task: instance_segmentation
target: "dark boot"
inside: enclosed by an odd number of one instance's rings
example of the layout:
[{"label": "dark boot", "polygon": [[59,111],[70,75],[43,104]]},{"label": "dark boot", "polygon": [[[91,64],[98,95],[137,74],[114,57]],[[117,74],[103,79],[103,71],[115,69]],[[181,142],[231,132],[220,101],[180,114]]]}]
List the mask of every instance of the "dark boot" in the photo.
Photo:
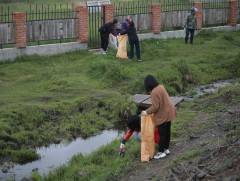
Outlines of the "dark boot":
[{"label": "dark boot", "polygon": [[188,40],[189,39],[185,38],[185,44],[187,44]]}]

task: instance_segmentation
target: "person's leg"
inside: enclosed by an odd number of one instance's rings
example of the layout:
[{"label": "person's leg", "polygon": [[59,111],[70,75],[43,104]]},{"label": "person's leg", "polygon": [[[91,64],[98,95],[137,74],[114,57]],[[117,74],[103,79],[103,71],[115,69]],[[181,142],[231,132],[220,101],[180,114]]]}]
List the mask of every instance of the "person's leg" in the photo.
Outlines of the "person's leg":
[{"label": "person's leg", "polygon": [[190,29],[190,44],[193,44],[194,32],[196,31],[194,29]]},{"label": "person's leg", "polygon": [[108,46],[108,36],[106,35],[105,34],[104,39],[103,50],[106,51]]},{"label": "person's leg", "polygon": [[103,34],[100,34],[101,40],[101,47],[103,51],[104,45],[104,38]]},{"label": "person's leg", "polygon": [[134,49],[134,42],[129,42],[130,46],[130,57],[128,58],[133,59],[134,55],[134,51],[133,53]]},{"label": "person's leg", "polygon": [[139,41],[136,41],[135,43],[136,51],[136,55],[138,60],[141,60],[140,53],[140,48]]},{"label": "person's leg", "polygon": [[165,150],[168,149],[169,149],[170,142],[171,138],[171,122],[167,122],[166,125],[166,141]]},{"label": "person's leg", "polygon": [[158,132],[160,139],[158,146],[158,152],[154,157],[154,159],[158,159],[163,158],[167,155],[164,153],[164,149],[166,146],[165,147],[166,143],[166,123],[162,123],[164,124],[158,125]]},{"label": "person's leg", "polygon": [[158,131],[160,138],[160,140],[158,146],[159,146],[158,149],[159,152],[164,152],[164,150],[166,143],[166,124],[164,123],[160,125],[158,125]]},{"label": "person's leg", "polygon": [[188,40],[189,34],[189,29],[187,27],[186,30],[185,41],[186,45]]}]

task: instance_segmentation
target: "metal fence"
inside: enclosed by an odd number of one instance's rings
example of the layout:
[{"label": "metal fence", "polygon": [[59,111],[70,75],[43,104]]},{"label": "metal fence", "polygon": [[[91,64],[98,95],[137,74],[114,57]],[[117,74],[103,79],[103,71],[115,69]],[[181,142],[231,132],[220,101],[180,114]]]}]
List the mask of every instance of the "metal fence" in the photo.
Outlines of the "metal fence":
[{"label": "metal fence", "polygon": [[41,4],[43,5],[30,5],[29,10],[26,11],[27,15],[27,21],[45,20],[62,19],[68,19],[75,18],[76,14],[76,12],[74,8],[75,7],[74,4],[49,4],[45,5]]},{"label": "metal fence", "polygon": [[150,13],[149,6],[152,2],[153,1],[147,0],[143,1],[141,1],[121,2],[114,4],[114,15],[117,16],[131,15],[136,14],[146,14]]},{"label": "metal fence", "polygon": [[13,15],[14,9],[9,6],[5,7],[6,6],[0,6],[0,23],[9,23],[13,22]]},{"label": "metal fence", "polygon": [[[0,23],[8,23],[13,21],[12,15],[14,11],[25,12],[27,13],[27,21],[39,20],[50,19],[61,19],[74,18],[75,16],[74,3],[70,4],[37,4],[15,3],[0,3]],[[136,1],[125,1],[114,3],[115,16],[121,16],[135,14],[149,14],[149,5],[153,3],[157,3],[161,4],[161,11],[163,12],[174,11],[187,10],[191,8],[194,1],[187,1],[182,2],[178,0],[140,0]],[[213,0],[209,1],[205,0],[195,0],[195,2],[203,1],[203,9],[216,8],[228,8],[228,0]],[[240,3],[240,0],[238,0],[238,7]]]},{"label": "metal fence", "polygon": [[0,23],[9,23],[13,22],[13,12],[26,12],[27,17],[27,21],[47,20],[58,19],[64,19],[75,18],[76,14],[75,8],[75,4],[74,3],[70,4],[32,4],[16,3],[12,3],[12,4],[7,3],[5,4],[0,4]]}]

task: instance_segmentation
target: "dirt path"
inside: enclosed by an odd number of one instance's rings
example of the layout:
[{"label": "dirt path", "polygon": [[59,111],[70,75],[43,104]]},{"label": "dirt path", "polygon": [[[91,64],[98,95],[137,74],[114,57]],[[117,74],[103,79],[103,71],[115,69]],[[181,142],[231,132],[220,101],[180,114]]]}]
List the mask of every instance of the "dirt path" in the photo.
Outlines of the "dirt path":
[{"label": "dirt path", "polygon": [[[185,129],[186,135],[171,142],[170,148],[171,154],[163,159],[153,160],[147,163],[143,163],[139,162],[130,172],[124,175],[120,180],[124,181],[128,180],[132,181],[161,180],[177,181],[188,180],[218,180],[235,181],[240,180],[240,136],[230,136],[226,137],[225,135],[230,133],[233,128],[235,129],[239,125],[240,119],[240,103],[237,105],[231,106],[225,111],[220,111],[216,113],[216,119],[213,119],[210,114],[199,112],[191,123]],[[198,151],[205,150],[202,154],[195,156],[190,156]],[[167,166],[174,161],[179,163],[168,169]],[[208,123],[200,132],[198,126]]]}]

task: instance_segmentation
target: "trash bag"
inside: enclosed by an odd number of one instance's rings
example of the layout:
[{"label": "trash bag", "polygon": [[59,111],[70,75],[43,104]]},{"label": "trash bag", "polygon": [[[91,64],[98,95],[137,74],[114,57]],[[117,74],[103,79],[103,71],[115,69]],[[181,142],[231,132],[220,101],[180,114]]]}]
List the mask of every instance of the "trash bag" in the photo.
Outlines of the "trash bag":
[{"label": "trash bag", "polygon": [[145,116],[141,115],[141,162],[147,162],[153,158],[155,150],[155,141],[154,136],[155,128],[155,124],[153,115],[147,115]]},{"label": "trash bag", "polygon": [[113,49],[117,49],[118,48],[117,43],[117,37],[115,37],[111,32],[109,35],[108,43],[109,41],[108,47]]},{"label": "trash bag", "polygon": [[128,38],[127,35],[120,35],[117,37],[118,43],[118,49],[116,57],[118,58],[127,59],[128,59],[127,52],[127,42]]}]

